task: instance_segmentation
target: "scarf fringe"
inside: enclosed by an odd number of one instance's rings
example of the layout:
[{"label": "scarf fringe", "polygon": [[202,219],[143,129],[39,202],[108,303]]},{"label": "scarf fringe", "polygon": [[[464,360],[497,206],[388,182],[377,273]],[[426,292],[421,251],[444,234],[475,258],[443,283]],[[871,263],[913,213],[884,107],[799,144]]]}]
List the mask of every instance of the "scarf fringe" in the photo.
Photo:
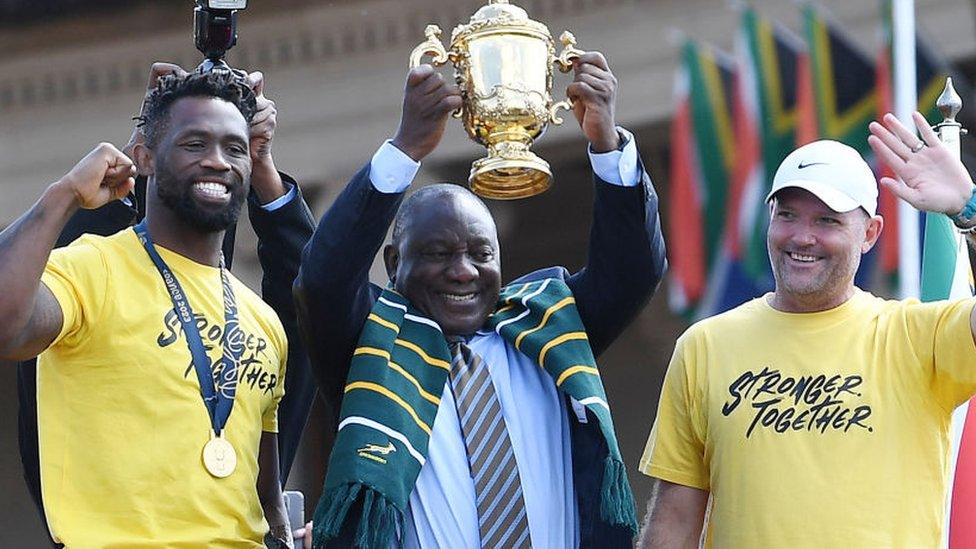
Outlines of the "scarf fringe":
[{"label": "scarf fringe", "polygon": [[609,455],[605,458],[603,479],[601,490],[601,518],[606,524],[628,527],[634,536],[638,533],[635,504],[631,488],[627,479],[625,466],[623,462]]},{"label": "scarf fringe", "polygon": [[346,520],[350,509],[357,500],[362,496],[363,504],[354,539],[354,546],[364,549],[387,549],[398,531],[402,531],[403,516],[397,507],[381,493],[367,486],[357,483],[351,483],[336,487],[323,494],[319,501],[314,515],[313,546],[317,549],[325,546],[326,542],[338,536]]}]

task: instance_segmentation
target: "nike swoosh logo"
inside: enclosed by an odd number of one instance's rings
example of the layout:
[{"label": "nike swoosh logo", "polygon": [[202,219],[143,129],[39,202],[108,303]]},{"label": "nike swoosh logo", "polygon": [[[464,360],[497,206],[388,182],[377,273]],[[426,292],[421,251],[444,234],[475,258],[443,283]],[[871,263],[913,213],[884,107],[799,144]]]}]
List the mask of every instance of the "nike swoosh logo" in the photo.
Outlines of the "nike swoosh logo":
[{"label": "nike swoosh logo", "polygon": [[813,162],[806,164],[805,165],[802,161],[798,166],[799,169],[804,169],[811,166],[820,165],[827,165],[827,163],[823,162]]}]

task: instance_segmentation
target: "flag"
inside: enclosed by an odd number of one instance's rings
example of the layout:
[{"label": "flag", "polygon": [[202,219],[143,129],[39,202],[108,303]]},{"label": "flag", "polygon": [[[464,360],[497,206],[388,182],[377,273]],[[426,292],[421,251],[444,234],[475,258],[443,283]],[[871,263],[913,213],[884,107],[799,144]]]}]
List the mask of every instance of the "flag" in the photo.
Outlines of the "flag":
[{"label": "flag", "polygon": [[797,101],[796,128],[795,132],[796,148],[809,143],[820,138],[820,130],[817,111],[817,99],[815,95],[810,52],[806,50],[797,57],[797,81],[796,85]]},{"label": "flag", "polygon": [[805,55],[803,42],[788,30],[761,17],[752,8],[744,8],[741,14],[740,27],[735,40],[736,69],[734,74],[733,109],[736,155],[726,221],[726,252],[729,265],[721,288],[722,296],[717,302],[717,312],[730,309],[773,288],[772,277],[765,243],[768,217],[764,199],[771,187],[776,168],[792,149],[795,142],[797,103],[797,73],[800,57]]},{"label": "flag", "polygon": [[[837,24],[829,20],[814,5],[806,4],[803,8],[803,27],[807,45],[808,57],[801,60],[798,76],[798,119],[796,132],[797,146],[818,139],[832,139],[851,146],[865,156],[871,155],[867,144],[868,126],[877,113],[877,94],[874,62],[854,44]],[[859,287],[871,287],[878,251],[877,247],[862,258],[855,282]]]},{"label": "flag", "polygon": [[734,161],[734,140],[731,117],[732,62],[718,51],[689,40],[684,45],[674,88],[675,110],[671,130],[671,168],[669,218],[670,305],[673,311],[695,318],[707,290],[709,277],[721,249],[725,224],[727,195]]},{"label": "flag", "polygon": [[[880,269],[889,293],[898,286],[897,274],[899,267],[899,233],[898,199],[890,189],[882,187],[879,191],[878,213],[884,218],[885,226],[877,244]],[[876,61],[876,84],[878,95],[877,112],[876,116],[879,121],[884,114],[894,112],[893,70],[892,11],[891,0],[881,0],[882,42]],[[896,177],[891,168],[878,159],[875,171],[879,177]]]},{"label": "flag", "polygon": [[809,58],[798,77],[805,111],[799,115],[803,126],[797,131],[807,139],[812,136],[840,141],[862,152],[867,151],[868,124],[876,114],[876,98],[874,62],[864,55],[836,24],[827,20],[814,6],[808,4],[803,7],[803,24],[809,52]]}]

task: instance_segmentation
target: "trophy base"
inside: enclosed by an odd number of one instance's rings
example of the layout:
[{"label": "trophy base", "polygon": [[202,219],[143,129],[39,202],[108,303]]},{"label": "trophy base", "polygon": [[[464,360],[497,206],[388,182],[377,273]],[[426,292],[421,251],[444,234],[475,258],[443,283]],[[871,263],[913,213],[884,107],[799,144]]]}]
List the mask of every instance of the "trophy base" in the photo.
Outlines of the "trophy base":
[{"label": "trophy base", "polygon": [[473,163],[469,179],[469,185],[472,191],[481,197],[502,200],[510,200],[530,197],[546,191],[551,185],[552,175],[548,163],[526,149],[518,159],[504,158],[490,155]]}]

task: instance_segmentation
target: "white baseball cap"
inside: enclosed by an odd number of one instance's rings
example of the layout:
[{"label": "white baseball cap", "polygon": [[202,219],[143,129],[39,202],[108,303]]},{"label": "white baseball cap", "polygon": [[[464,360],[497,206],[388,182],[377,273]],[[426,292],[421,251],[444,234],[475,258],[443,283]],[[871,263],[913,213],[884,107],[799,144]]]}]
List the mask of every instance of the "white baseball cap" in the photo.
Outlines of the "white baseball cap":
[{"label": "white baseball cap", "polygon": [[790,187],[802,188],[812,193],[834,211],[841,213],[851,211],[859,207],[863,208],[870,216],[876,215],[878,196],[877,182],[871,169],[856,150],[849,146],[833,140],[820,140],[805,145],[790,153],[782,162],[776,172],[771,190],[765,199],[768,203],[778,191]]}]

